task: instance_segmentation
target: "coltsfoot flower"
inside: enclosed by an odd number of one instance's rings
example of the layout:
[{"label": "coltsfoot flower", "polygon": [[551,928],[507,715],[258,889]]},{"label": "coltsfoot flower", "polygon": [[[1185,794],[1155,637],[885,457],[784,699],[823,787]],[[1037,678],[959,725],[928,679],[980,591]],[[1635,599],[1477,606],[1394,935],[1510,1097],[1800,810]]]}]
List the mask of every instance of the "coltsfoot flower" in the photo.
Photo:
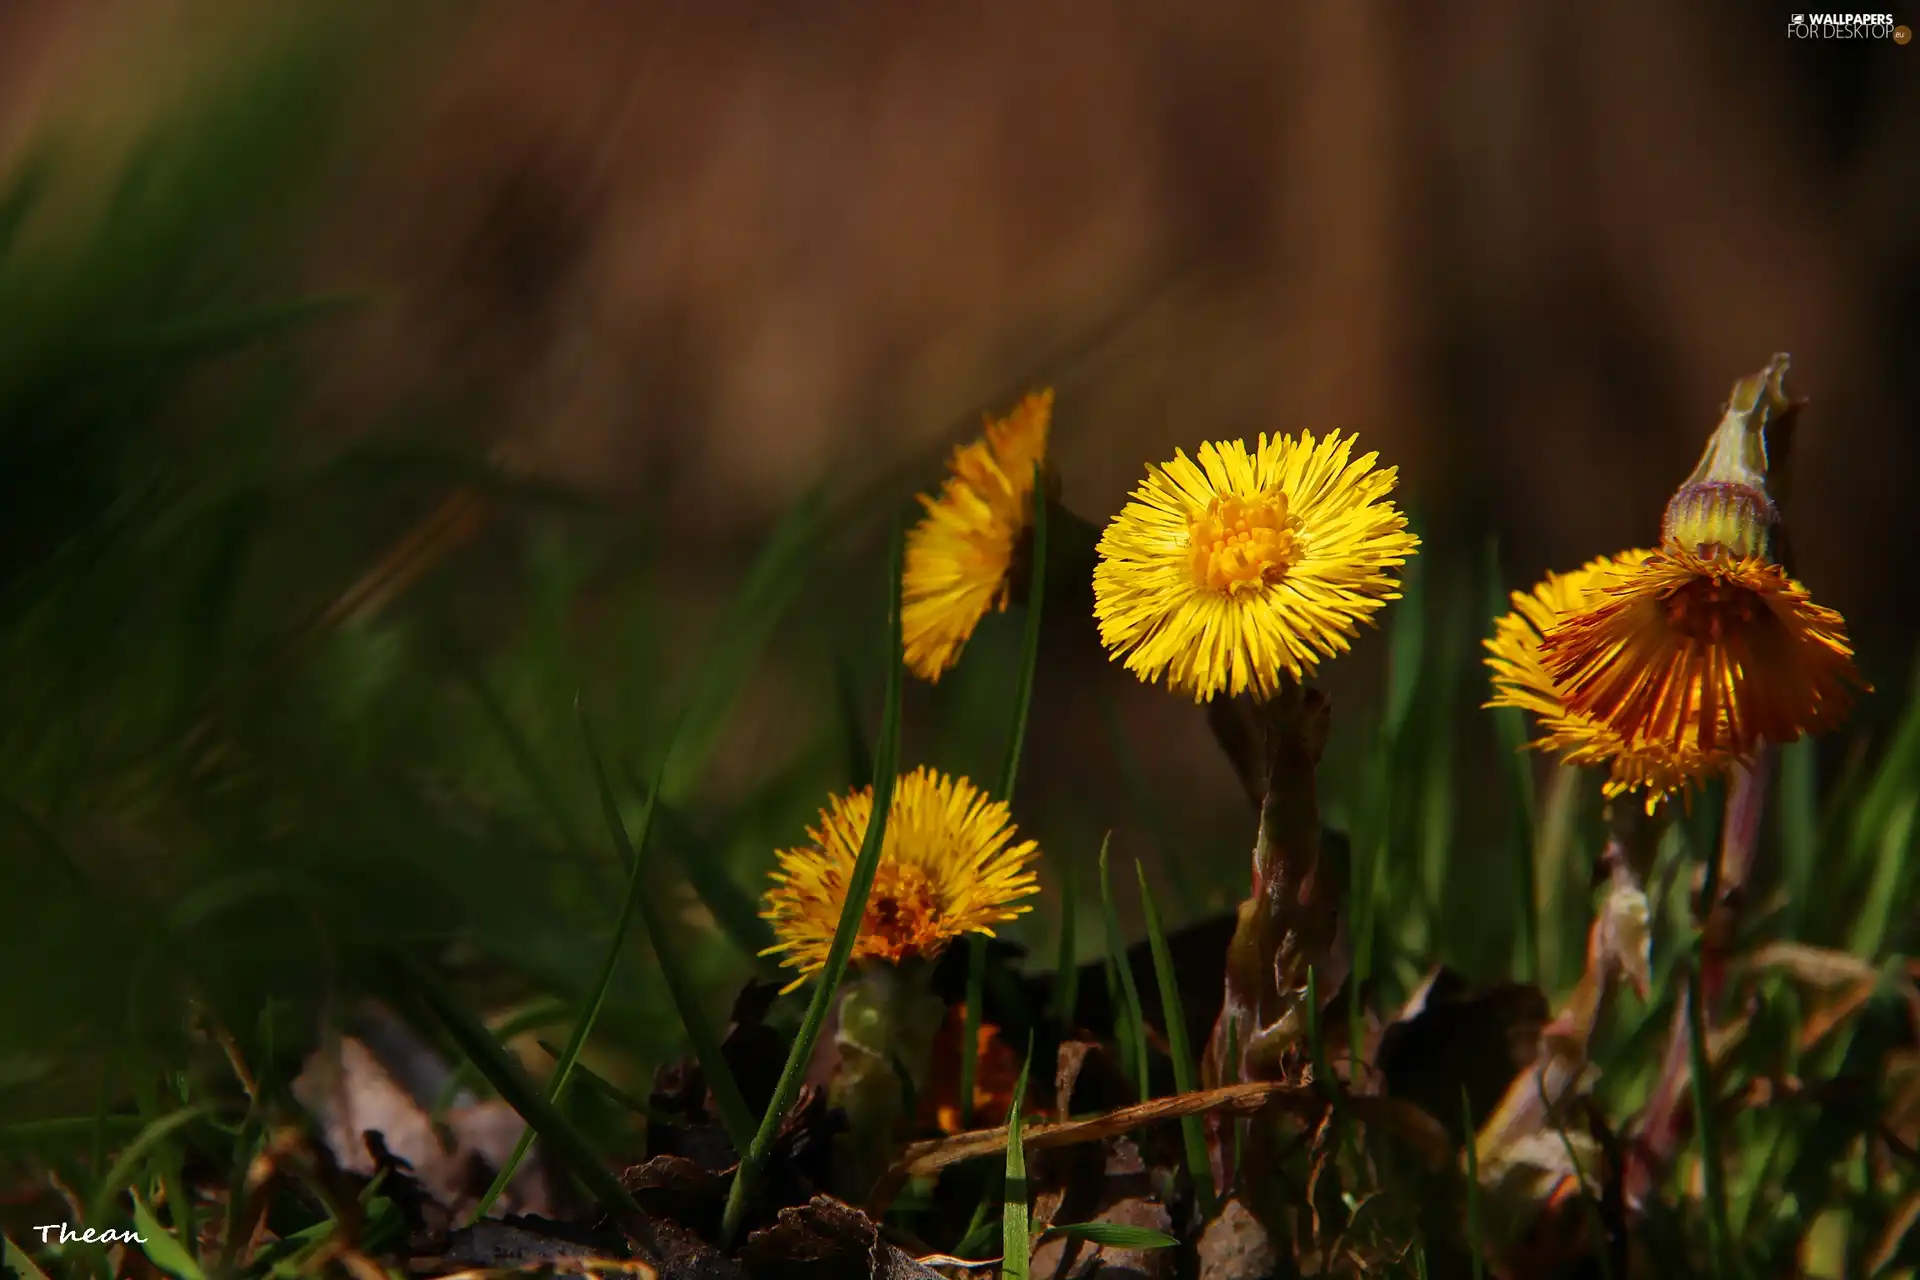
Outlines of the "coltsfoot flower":
[{"label": "coltsfoot flower", "polygon": [[1101,537],[1094,577],[1095,611],[1103,644],[1135,674],[1203,701],[1218,694],[1271,696],[1284,678],[1312,673],[1321,659],[1346,651],[1358,625],[1399,594],[1393,573],[1419,546],[1403,515],[1386,496],[1396,484],[1395,468],[1375,469],[1377,453],[1350,460],[1355,438],[1338,434],[1260,437],[1251,453],[1243,441],[1202,444],[1193,460],[1178,450],[1170,463],[1154,467]]},{"label": "coltsfoot flower", "polygon": [[1851,687],[1862,687],[1841,615],[1814,603],[1805,588],[1763,557],[1706,556],[1668,545],[1612,581],[1584,607],[1561,617],[1541,638],[1544,666],[1571,712],[1602,724],[1632,749],[1689,748],[1749,757],[1764,744],[1785,744],[1840,723],[1851,705]]},{"label": "coltsfoot flower", "polygon": [[[912,958],[933,959],[952,941],[969,933],[992,934],[994,924],[1011,920],[1031,908],[1017,901],[1038,892],[1037,876],[1031,868],[1039,850],[1034,840],[1019,841],[1006,804],[992,799],[969,782],[922,767],[898,778],[882,842],[882,854],[851,958],[899,962]],[[777,942],[765,952],[800,972],[785,990],[791,991],[824,967],[872,811],[872,790],[869,786],[832,799],[808,834],[810,845],[779,852],[762,914],[772,925]]]},{"label": "coltsfoot flower", "polygon": [[1853,687],[1866,688],[1854,665],[1842,616],[1813,602],[1808,591],[1771,558],[1778,513],[1766,490],[1766,429],[1789,419],[1801,406],[1784,391],[1788,357],[1776,354],[1766,368],[1737,382],[1699,463],[1667,505],[1659,550],[1618,574],[1580,608],[1561,615],[1540,640],[1544,668],[1569,711],[1603,725],[1632,750],[1727,752],[1744,759],[1768,743],[1782,745],[1838,724],[1850,707]]},{"label": "coltsfoot flower", "polygon": [[1695,726],[1677,740],[1655,740],[1630,745],[1616,732],[1593,717],[1570,709],[1545,664],[1541,638],[1564,617],[1580,612],[1604,594],[1607,586],[1634,572],[1655,554],[1648,550],[1635,550],[1594,560],[1568,573],[1551,573],[1529,592],[1512,592],[1514,611],[1496,620],[1493,636],[1484,641],[1494,694],[1487,707],[1514,707],[1533,715],[1542,733],[1528,745],[1558,755],[1567,764],[1608,766],[1611,771],[1603,789],[1608,797],[1644,790],[1648,809],[1668,792],[1688,790],[1697,781],[1723,771],[1737,759],[1727,749],[1703,749]]},{"label": "coltsfoot flower", "polygon": [[938,497],[918,495],[927,515],[908,533],[904,550],[901,617],[905,663],[916,676],[934,682],[957,662],[963,647],[988,610],[1005,610],[1009,599],[1009,575],[1016,549],[1030,522],[1034,466],[1045,459],[1053,394],[1047,390],[1027,395],[1006,417],[986,424],[983,439],[958,447],[948,463],[950,474]]}]

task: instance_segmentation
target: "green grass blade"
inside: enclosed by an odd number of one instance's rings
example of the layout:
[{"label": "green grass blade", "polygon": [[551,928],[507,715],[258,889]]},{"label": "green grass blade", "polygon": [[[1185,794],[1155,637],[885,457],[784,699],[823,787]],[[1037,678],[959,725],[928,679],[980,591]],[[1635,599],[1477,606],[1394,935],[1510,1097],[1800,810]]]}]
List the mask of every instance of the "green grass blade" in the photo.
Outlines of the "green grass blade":
[{"label": "green grass blade", "polygon": [[1038,660],[1044,594],[1047,547],[1047,509],[1040,463],[1033,466],[1031,580],[1028,595],[1020,665],[1015,690],[1014,713],[1002,769],[998,796],[1011,810],[1024,743]]},{"label": "green grass blade", "polygon": [[[1162,1015],[1171,1055],[1176,1091],[1183,1095],[1197,1090],[1198,1083],[1173,961],[1162,930],[1157,906],[1148,884],[1143,865],[1136,858],[1136,870],[1144,916],[1161,999]],[[1190,1175],[1205,1218],[1212,1219],[1217,1201],[1203,1119],[1196,1115],[1183,1117],[1180,1122]]]},{"label": "green grass blade", "polygon": [[48,1280],[44,1272],[8,1236],[0,1235],[0,1275],[10,1275],[23,1280]]},{"label": "green grass blade", "polygon": [[[614,1104],[656,1123],[664,1121],[662,1115],[647,1103],[599,1075],[591,1069],[576,1061],[574,1067],[574,1075]],[[550,1058],[558,1062],[562,1053],[562,1049],[543,1039],[535,1041],[539,1048]]]},{"label": "green grass blade", "polygon": [[[998,795],[1011,811],[1024,744],[1037,666],[1044,596],[1047,543],[1047,513],[1045,492],[1040,463],[1033,464],[1031,570],[1019,670],[1016,681],[1012,721],[1002,767]],[[961,1047],[959,1098],[962,1128],[971,1126],[973,1093],[978,1061],[978,1034],[983,1015],[986,949],[985,937],[976,933],[968,937],[968,962]]]},{"label": "green grass blade", "polygon": [[[703,1008],[698,993],[680,962],[681,951],[672,944],[667,922],[654,895],[639,891],[654,805],[650,799],[644,806],[638,841],[630,839],[585,709],[579,708],[580,728],[593,770],[604,819],[622,862],[630,868],[629,899],[636,908],[677,1011],[713,1095],[722,1124],[738,1151],[744,1151],[753,1138],[756,1125],[721,1050],[721,1042]],[[596,1010],[612,977],[613,963],[611,955],[596,998]],[[675,753],[671,738],[660,766],[663,776]],[[659,796],[663,789],[657,779],[649,795]]]},{"label": "green grass blade", "polygon": [[1895,811],[1920,783],[1920,664],[1917,664],[1899,724],[1879,765],[1853,810],[1852,842],[1858,857],[1879,843],[1880,836],[1894,816]]},{"label": "green grass blade", "polygon": [[584,865],[589,861],[586,844],[575,827],[560,792],[542,766],[538,753],[485,676],[462,652],[455,651],[451,655],[476,701],[502,740],[533,797],[546,812],[567,850]]},{"label": "green grass blade", "polygon": [[1031,1260],[1030,1224],[1023,1136],[1023,1111],[1032,1055],[1030,1043],[1028,1053],[1016,1085],[1009,1113],[1003,1201],[1003,1253],[1001,1274],[1004,1280],[1028,1280]]},{"label": "green grass blade", "polygon": [[1388,630],[1388,675],[1383,730],[1386,741],[1396,743],[1400,741],[1414,705],[1426,644],[1426,575],[1423,558],[1415,557],[1408,561],[1403,574],[1402,597],[1394,611]]},{"label": "green grass blade", "polygon": [[486,1025],[455,998],[428,969],[408,956],[395,956],[395,984],[412,994],[474,1065],[498,1095],[522,1117],[543,1142],[552,1149],[609,1213],[640,1217],[640,1207],[617,1179],[608,1171],[590,1145],[527,1077],[517,1062],[503,1049]]},{"label": "green grass blade", "polygon": [[1870,959],[1878,956],[1893,919],[1894,903],[1901,898],[1900,887],[1920,810],[1920,788],[1897,797],[1885,816],[1885,824],[1879,832],[1872,867],[1872,877],[1862,906],[1858,908],[1855,923],[1849,932],[1849,947],[1856,955]]},{"label": "green grass blade", "polygon": [[1056,958],[1052,1013],[1057,1024],[1069,1033],[1074,1028],[1079,974],[1076,931],[1077,903],[1076,878],[1070,865],[1061,868],[1061,918]]},{"label": "green grass blade", "polygon": [[836,649],[832,663],[842,748],[849,785],[857,785],[873,774],[872,750],[866,738],[860,710],[858,693],[850,667],[843,654]]},{"label": "green grass blade", "polygon": [[[1123,1010],[1128,1024],[1128,1035],[1121,1037],[1124,1069],[1134,1077],[1142,1101],[1148,1100],[1151,1089],[1143,1008],[1128,958],[1128,952],[1121,933],[1110,883],[1109,860],[1111,831],[1103,839],[1099,857],[1099,869],[1105,936],[1111,977],[1117,975],[1124,1000]],[[1113,988],[1110,980],[1108,1000],[1111,1004]]]},{"label": "green grass blade", "polygon": [[[1690,1084],[1706,1204],[1708,1233],[1715,1274],[1728,1277],[1736,1275],[1733,1238],[1731,1234],[1714,1092],[1711,1083],[1701,976],[1704,940],[1696,938],[1687,978],[1687,1026]],[[1715,888],[1709,875],[1709,893]]]},{"label": "green grass blade", "polygon": [[720,742],[730,714],[754,666],[786,609],[804,585],[804,562],[816,546],[822,523],[824,488],[815,485],[784,516],[752,565],[744,583],[716,626],[714,647],[702,665],[683,715],[674,760],[664,779],[664,795],[670,803],[681,803],[704,772]]},{"label": "green grass blade", "polygon": [[814,992],[765,1115],[751,1143],[743,1153],[729,1192],[722,1224],[722,1239],[730,1244],[737,1236],[755,1183],[769,1155],[784,1114],[797,1095],[839,985],[845,973],[878,868],[897,774],[904,671],[900,613],[903,539],[897,524],[891,535],[888,565],[888,630],[886,690],[874,764],[871,818],[855,865],[825,966],[816,978]]},{"label": "green grass blade", "polygon": [[1485,1236],[1477,1151],[1478,1125],[1473,1115],[1470,1099],[1463,1084],[1461,1091],[1462,1112],[1465,1126],[1465,1157],[1467,1168],[1466,1205],[1466,1233],[1473,1280],[1485,1280]]},{"label": "green grass blade", "polygon": [[1148,1250],[1178,1246],[1179,1241],[1170,1235],[1148,1228],[1108,1222],[1084,1222],[1068,1224],[1056,1224],[1047,1228],[1046,1235],[1062,1235],[1089,1240],[1104,1247],[1127,1250]]},{"label": "green grass blade", "polygon": [[[775,941],[771,926],[759,915],[758,901],[735,881],[712,842],[698,834],[683,813],[669,805],[656,805],[655,820],[660,839],[671,852],[687,880],[724,935],[756,965],[770,973],[777,970],[777,964],[762,955]],[[643,798],[654,794],[654,790],[645,786],[628,770],[625,778],[634,794]]]},{"label": "green grass blade", "polygon": [[109,1207],[114,1197],[129,1186],[146,1160],[164,1148],[179,1130],[211,1114],[216,1109],[212,1103],[201,1103],[174,1111],[151,1122],[120,1152],[106,1173],[96,1185],[88,1203],[87,1220],[95,1223],[109,1217]]},{"label": "green grass blade", "polygon": [[[1538,899],[1533,841],[1537,825],[1537,803],[1532,758],[1527,749],[1529,738],[1524,712],[1512,707],[1490,708],[1496,740],[1503,758],[1512,813],[1511,822],[1517,894],[1519,901],[1516,979],[1523,982],[1535,981],[1539,972]],[[1497,539],[1489,539],[1487,546],[1487,607],[1489,624],[1509,611],[1510,600],[1505,588]]]},{"label": "green grass blade", "polygon": [[140,1247],[150,1262],[158,1269],[181,1280],[206,1280],[205,1273],[178,1237],[155,1219],[143,1200],[136,1193],[132,1198],[132,1213],[135,1230],[142,1239]]},{"label": "green grass blade", "polygon": [[1819,836],[1817,769],[1817,742],[1812,736],[1805,736],[1779,751],[1778,802],[1783,886],[1786,890],[1783,930],[1787,938],[1804,939],[1806,904],[1813,891]]}]

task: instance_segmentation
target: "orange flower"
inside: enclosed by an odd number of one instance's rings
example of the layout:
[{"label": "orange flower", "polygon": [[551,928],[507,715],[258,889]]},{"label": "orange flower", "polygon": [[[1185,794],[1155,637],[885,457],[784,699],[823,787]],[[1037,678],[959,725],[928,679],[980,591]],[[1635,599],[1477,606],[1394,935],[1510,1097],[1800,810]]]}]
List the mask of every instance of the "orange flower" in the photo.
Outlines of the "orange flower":
[{"label": "orange flower", "polygon": [[1765,743],[1784,744],[1839,723],[1851,705],[1851,686],[1863,688],[1840,615],[1813,602],[1805,588],[1761,556],[1704,555],[1669,544],[1615,578],[1589,607],[1561,618],[1541,639],[1543,661],[1568,710],[1602,724],[1630,747],[1652,742],[1685,743],[1702,751],[1748,756]]}]

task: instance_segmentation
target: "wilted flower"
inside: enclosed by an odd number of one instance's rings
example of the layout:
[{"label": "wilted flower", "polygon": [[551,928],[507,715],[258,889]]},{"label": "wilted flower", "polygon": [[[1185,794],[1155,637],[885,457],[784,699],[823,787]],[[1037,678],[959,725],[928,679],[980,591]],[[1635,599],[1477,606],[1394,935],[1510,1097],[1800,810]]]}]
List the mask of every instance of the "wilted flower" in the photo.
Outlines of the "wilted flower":
[{"label": "wilted flower", "polygon": [[[1039,853],[1035,841],[1017,841],[1006,803],[992,800],[968,781],[922,767],[898,778],[884,834],[880,861],[851,958],[891,961],[936,957],[949,942],[971,932],[992,935],[992,926],[1031,909],[1014,903],[1039,891],[1031,864]],[[808,835],[812,844],[780,852],[762,914],[772,925],[777,942],[766,951],[800,973],[786,989],[791,991],[824,966],[872,811],[872,791],[870,786],[831,800]]]},{"label": "wilted flower", "polygon": [[1243,441],[1202,444],[1194,460],[1178,450],[1170,463],[1149,468],[1146,481],[1104,531],[1094,577],[1095,611],[1104,645],[1143,681],[1159,680],[1202,701],[1220,693],[1271,696],[1285,676],[1309,674],[1321,659],[1345,651],[1358,625],[1399,594],[1393,570],[1419,545],[1402,514],[1386,497],[1396,482],[1395,468],[1375,469],[1376,453],[1349,461],[1354,436],[1304,434],[1300,438],[1260,436],[1251,453]]},{"label": "wilted flower", "polygon": [[908,533],[904,551],[901,620],[906,665],[918,677],[934,682],[956,663],[967,640],[989,609],[1005,610],[1009,599],[1009,577],[1016,549],[1030,522],[1034,467],[1045,458],[1053,393],[1048,390],[1027,395],[1005,418],[987,423],[982,439],[957,448],[948,465],[951,473],[937,498],[918,495],[927,515]]},{"label": "wilted flower", "polygon": [[1661,548],[1614,578],[1577,610],[1562,615],[1541,639],[1544,666],[1569,711],[1604,725],[1632,749],[1700,750],[1748,757],[1766,743],[1784,744],[1839,723],[1850,707],[1852,686],[1861,686],[1841,615],[1815,604],[1806,590],[1769,557],[1777,514],[1766,492],[1766,426],[1798,408],[1783,392],[1786,358],[1777,355],[1766,370],[1739,382],[1697,468],[1668,505]]},{"label": "wilted flower", "polygon": [[1736,758],[1727,750],[1702,748],[1695,730],[1673,740],[1656,740],[1630,745],[1606,724],[1568,707],[1544,662],[1541,639],[1563,617],[1580,612],[1604,594],[1605,588],[1641,566],[1655,553],[1637,550],[1594,560],[1570,573],[1551,573],[1530,592],[1511,594],[1514,611],[1496,621],[1493,636],[1484,642],[1495,694],[1487,706],[1517,708],[1533,715],[1543,733],[1529,745],[1558,754],[1569,764],[1608,765],[1612,769],[1604,790],[1608,796],[1645,789],[1649,807],[1662,795],[1725,769]]}]

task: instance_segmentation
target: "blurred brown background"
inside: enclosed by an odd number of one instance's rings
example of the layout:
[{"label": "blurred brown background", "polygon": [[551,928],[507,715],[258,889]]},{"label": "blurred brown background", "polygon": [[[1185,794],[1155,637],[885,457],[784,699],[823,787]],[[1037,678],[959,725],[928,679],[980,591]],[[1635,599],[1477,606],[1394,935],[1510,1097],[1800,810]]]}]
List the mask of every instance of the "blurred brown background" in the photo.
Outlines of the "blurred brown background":
[{"label": "blurred brown background", "polygon": [[[357,431],[425,386],[488,404],[474,430],[500,434],[526,465],[618,495],[669,489],[685,551],[763,525],[826,467],[869,477],[922,459],[925,484],[963,421],[1041,380],[1058,386],[1057,457],[1071,508],[1102,521],[1151,461],[1209,438],[1341,426],[1401,468],[1402,492],[1437,548],[1475,556],[1497,534],[1512,584],[1654,536],[1663,500],[1691,465],[1731,382],[1786,349],[1807,397],[1791,512],[1802,578],[1853,621],[1871,677],[1901,689],[1920,622],[1912,563],[1920,250],[1920,46],[1788,41],[1785,12],[1747,0],[1289,4],[704,2],[548,0],[449,8],[406,56],[363,163],[315,243],[315,275],[383,297],[340,341],[325,421]],[[0,9],[0,133],[16,139],[46,102],[101,92],[95,48],[118,46],[116,68],[151,64],[157,32],[211,40],[229,6],[172,4],[108,10],[14,0]],[[1195,767],[1224,796],[1232,783],[1212,761]],[[1166,754],[1203,748],[1185,731]]]}]

